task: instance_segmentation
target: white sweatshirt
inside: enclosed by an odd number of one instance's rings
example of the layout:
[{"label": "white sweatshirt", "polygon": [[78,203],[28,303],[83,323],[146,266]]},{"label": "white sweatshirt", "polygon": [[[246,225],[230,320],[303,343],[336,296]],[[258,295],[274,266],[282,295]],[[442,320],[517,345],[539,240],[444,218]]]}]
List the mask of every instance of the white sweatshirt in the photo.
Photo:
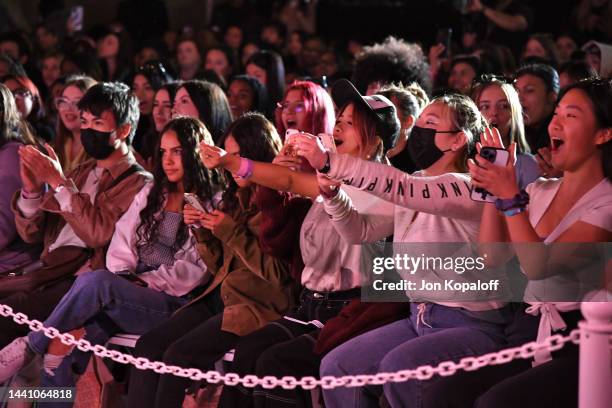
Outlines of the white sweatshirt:
[{"label": "white sweatshirt", "polygon": [[[334,179],[340,179],[352,186],[364,190],[377,197],[388,202],[379,204],[393,215],[393,223],[382,223],[378,220],[359,213],[351,206],[350,199],[342,193],[335,199],[325,201],[326,208],[339,232],[346,240],[353,243],[374,242],[394,233],[394,243],[462,243],[477,242],[483,203],[470,199],[471,187],[469,174],[451,173],[433,177],[420,176],[418,172],[410,175],[390,166],[363,160],[346,155],[331,154],[329,176]],[[464,302],[448,302],[446,294],[445,299],[435,302],[447,306],[464,308],[474,311],[492,310],[501,307],[506,303],[499,301]],[[429,270],[434,275],[447,278],[449,273],[438,274],[437,270]],[[422,293],[429,299],[436,298],[434,293]],[[418,296],[418,291],[410,291],[410,297]],[[435,251],[435,247],[427,246],[428,252]],[[426,278],[435,280],[433,275]]]},{"label": "white sweatshirt", "polygon": [[[158,269],[138,274],[139,278],[147,282],[149,288],[166,293],[172,296],[181,296],[185,295],[195,288],[206,283],[209,279],[210,275],[196,248],[196,241],[189,229],[189,237],[183,245],[174,255],[175,262],[172,266],[162,265]],[[153,186],[152,182],[145,185],[135,197],[133,202],[129,208],[119,220],[116,225],[114,234],[107,252],[106,263],[108,270],[115,273],[128,270],[134,272],[138,264],[137,245],[137,229],[141,221],[140,212],[146,206],[149,192]]]}]

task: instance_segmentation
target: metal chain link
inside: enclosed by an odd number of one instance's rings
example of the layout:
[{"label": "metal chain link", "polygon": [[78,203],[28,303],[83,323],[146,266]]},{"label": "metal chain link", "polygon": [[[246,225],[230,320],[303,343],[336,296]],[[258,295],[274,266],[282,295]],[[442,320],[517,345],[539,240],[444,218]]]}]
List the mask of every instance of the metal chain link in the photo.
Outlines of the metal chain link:
[{"label": "metal chain link", "polygon": [[435,366],[425,365],[414,369],[368,375],[348,375],[340,377],[325,376],[320,379],[313,377],[304,377],[300,379],[290,376],[279,378],[268,376],[261,378],[254,375],[240,376],[234,373],[223,374],[216,371],[203,372],[196,368],[184,368],[176,366],[169,366],[159,361],[152,361],[143,357],[137,357],[114,350],[110,350],[101,345],[93,345],[85,339],[76,340],[72,334],[59,332],[56,328],[46,327],[39,320],[30,320],[26,314],[13,312],[12,308],[0,303],[0,315],[11,319],[19,324],[26,325],[34,332],[43,332],[46,337],[53,339],[58,338],[64,345],[75,346],[83,352],[91,352],[97,356],[110,359],[123,364],[129,364],[141,370],[151,370],[160,374],[170,374],[194,380],[202,380],[212,383],[223,383],[229,386],[241,385],[250,388],[260,386],[266,389],[281,387],[288,390],[298,387],[309,390],[319,387],[326,389],[341,387],[360,387],[366,385],[380,385],[391,382],[404,382],[412,379],[427,380],[436,375],[449,376],[460,370],[467,371],[474,371],[486,366],[505,364],[513,360],[531,358],[540,350],[557,351],[568,343],[579,344],[581,334],[580,329],[576,329],[566,336],[555,334],[540,342],[530,342],[523,345],[480,356],[462,358],[458,363],[451,361],[444,361]]}]

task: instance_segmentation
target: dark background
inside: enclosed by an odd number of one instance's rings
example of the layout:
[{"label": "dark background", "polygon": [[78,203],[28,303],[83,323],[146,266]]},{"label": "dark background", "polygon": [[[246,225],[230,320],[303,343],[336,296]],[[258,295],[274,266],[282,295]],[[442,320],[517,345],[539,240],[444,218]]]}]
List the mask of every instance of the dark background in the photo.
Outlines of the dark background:
[{"label": "dark background", "polygon": [[[462,0],[319,0],[318,11],[318,33],[329,38],[346,39],[356,39],[369,44],[391,34],[428,45],[434,40],[437,29],[441,27],[453,27],[455,33],[459,33],[461,26],[461,15],[457,8]],[[8,12],[20,28],[30,31],[37,21],[39,5],[41,1],[50,5],[59,1],[66,7],[81,5],[85,8],[84,19],[85,29],[100,23],[107,24],[113,21],[119,0],[0,0],[4,14]],[[196,29],[206,28],[212,6],[225,4],[228,0],[165,0],[171,27],[177,29],[189,24]],[[535,10],[535,23],[532,32],[545,32],[558,33],[567,27],[571,9],[578,2],[574,0],[523,0]],[[243,0],[257,6],[263,15],[270,15],[272,0]],[[8,27],[0,27],[0,31],[4,31]]]}]

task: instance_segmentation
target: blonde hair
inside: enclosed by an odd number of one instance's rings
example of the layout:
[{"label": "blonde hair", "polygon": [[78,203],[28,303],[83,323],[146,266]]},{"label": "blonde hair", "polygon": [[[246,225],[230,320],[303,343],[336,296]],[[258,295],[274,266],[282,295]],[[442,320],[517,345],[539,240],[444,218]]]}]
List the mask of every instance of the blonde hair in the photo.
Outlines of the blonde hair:
[{"label": "blonde hair", "polygon": [[491,86],[498,86],[503,92],[510,107],[511,118],[510,121],[510,128],[507,143],[508,145],[516,141],[517,145],[517,153],[529,153],[530,149],[526,140],[522,108],[519,99],[518,93],[513,85],[492,78],[490,81],[476,85],[472,90],[472,100],[478,105],[483,92]]},{"label": "blonde hair", "polygon": [[443,104],[448,111],[449,117],[455,129],[461,130],[466,135],[466,144],[457,158],[455,166],[460,172],[468,172],[467,161],[472,154],[475,144],[481,133],[483,133],[488,125],[487,121],[482,115],[475,104],[469,97],[458,94],[447,94],[433,99],[430,104]]}]

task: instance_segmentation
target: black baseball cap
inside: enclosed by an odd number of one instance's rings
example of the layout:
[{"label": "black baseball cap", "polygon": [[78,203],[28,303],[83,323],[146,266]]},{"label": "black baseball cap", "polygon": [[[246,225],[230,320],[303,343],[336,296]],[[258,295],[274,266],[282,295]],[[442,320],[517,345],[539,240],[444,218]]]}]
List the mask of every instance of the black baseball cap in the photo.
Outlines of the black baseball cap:
[{"label": "black baseball cap", "polygon": [[363,96],[348,79],[339,79],[334,84],[331,91],[332,98],[337,107],[342,108],[351,102],[360,104],[366,107],[374,116],[377,122],[377,133],[382,139],[385,152],[396,144],[400,129],[400,125],[395,106],[388,98],[382,95],[377,95]]}]

